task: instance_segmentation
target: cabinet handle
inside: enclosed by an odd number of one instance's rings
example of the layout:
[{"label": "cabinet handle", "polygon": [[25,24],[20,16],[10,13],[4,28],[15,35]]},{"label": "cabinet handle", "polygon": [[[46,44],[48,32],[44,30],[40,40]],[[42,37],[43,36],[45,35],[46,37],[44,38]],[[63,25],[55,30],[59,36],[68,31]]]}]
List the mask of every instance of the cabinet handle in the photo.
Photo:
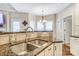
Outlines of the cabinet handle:
[{"label": "cabinet handle", "polygon": [[56,50],[56,46],[54,46],[54,52]]},{"label": "cabinet handle", "polygon": [[51,48],[47,49],[50,50],[51,50]]}]

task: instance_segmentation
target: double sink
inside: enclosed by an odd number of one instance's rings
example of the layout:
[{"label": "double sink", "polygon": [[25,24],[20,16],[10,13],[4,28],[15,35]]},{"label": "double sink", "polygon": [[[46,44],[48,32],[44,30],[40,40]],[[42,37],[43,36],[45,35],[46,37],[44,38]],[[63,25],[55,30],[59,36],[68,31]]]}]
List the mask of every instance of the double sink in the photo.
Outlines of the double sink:
[{"label": "double sink", "polygon": [[26,55],[30,52],[34,51],[34,50],[43,46],[46,46],[48,42],[48,41],[37,39],[33,40],[32,40],[26,43],[23,43],[16,45],[10,47],[12,51],[13,52],[17,55]]}]

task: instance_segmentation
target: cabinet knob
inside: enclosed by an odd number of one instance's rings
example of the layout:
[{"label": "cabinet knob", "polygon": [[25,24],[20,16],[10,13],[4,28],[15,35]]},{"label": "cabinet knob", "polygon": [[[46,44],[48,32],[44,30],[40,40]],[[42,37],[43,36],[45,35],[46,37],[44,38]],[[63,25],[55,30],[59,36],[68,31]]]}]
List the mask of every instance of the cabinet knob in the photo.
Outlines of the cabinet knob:
[{"label": "cabinet knob", "polygon": [[50,50],[51,50],[51,48],[47,49]]},{"label": "cabinet knob", "polygon": [[54,52],[56,50],[56,46],[54,46]]}]

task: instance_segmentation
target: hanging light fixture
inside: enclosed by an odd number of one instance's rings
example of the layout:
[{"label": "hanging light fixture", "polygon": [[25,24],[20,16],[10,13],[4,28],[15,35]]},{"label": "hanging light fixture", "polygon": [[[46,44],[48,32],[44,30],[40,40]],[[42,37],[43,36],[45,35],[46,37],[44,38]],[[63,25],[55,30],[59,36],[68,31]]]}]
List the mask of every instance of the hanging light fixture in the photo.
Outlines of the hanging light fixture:
[{"label": "hanging light fixture", "polygon": [[44,10],[42,10],[42,20],[41,18],[40,22],[44,23],[48,22],[47,21],[44,16]]}]

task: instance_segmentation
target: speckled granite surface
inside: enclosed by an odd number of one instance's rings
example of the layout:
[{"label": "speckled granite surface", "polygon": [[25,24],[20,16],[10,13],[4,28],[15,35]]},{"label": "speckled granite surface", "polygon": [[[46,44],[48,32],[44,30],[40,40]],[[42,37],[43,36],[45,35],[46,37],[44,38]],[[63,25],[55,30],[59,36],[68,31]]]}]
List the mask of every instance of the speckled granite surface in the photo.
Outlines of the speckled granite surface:
[{"label": "speckled granite surface", "polygon": [[[19,56],[14,53],[12,51],[9,47],[10,47],[10,44],[3,44],[5,45],[0,45],[0,56]],[[32,51],[27,53],[28,54],[26,54],[22,56],[36,56],[37,55],[45,49],[52,44],[57,43],[62,43],[62,41],[58,41],[54,42],[48,42],[46,46],[41,46],[41,47],[36,49]]]}]

